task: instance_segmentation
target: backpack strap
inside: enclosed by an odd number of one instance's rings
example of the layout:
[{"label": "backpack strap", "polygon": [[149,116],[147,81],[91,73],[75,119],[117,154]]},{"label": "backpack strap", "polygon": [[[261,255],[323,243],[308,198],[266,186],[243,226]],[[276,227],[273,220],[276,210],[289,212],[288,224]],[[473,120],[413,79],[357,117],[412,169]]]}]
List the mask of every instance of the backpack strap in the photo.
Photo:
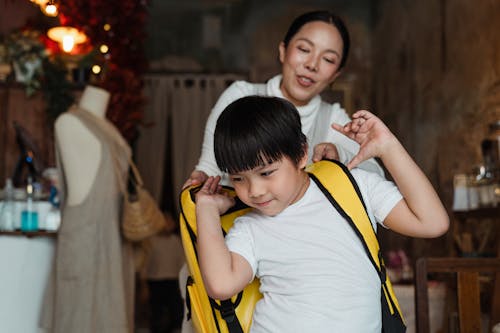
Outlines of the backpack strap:
[{"label": "backpack strap", "polygon": [[[199,294],[198,298],[203,304],[200,306],[206,311],[210,310],[212,319],[210,320],[214,325],[217,332],[224,332],[224,330],[219,324],[217,317],[217,311],[226,323],[228,333],[244,333],[240,320],[236,314],[236,308],[241,302],[243,291],[237,294],[234,300],[230,299],[224,300],[216,300],[208,296],[203,285],[201,274],[198,263],[198,255],[196,246],[197,240],[196,214],[195,211],[195,194],[202,186],[197,186],[184,190],[180,196],[180,208],[181,206],[180,221],[181,237],[186,256],[186,260],[191,275],[188,277],[186,287],[186,295],[187,319],[193,316],[192,306],[188,287],[193,287],[197,288]],[[221,229],[223,234],[225,235],[235,217],[241,215],[249,209],[248,206],[244,205],[240,200],[236,200],[236,204],[223,215],[230,218],[223,218]],[[204,325],[210,325],[208,312],[203,316]],[[232,188],[224,187],[224,190],[231,194]]]},{"label": "backpack strap", "polygon": [[386,273],[385,266],[382,257],[378,240],[375,231],[367,213],[365,204],[360,191],[352,175],[345,165],[333,160],[325,160],[309,165],[306,170],[324,194],[336,209],[346,220],[351,226],[356,234],[359,238],[380,278],[382,286],[382,298],[386,300],[381,305],[387,305],[391,315],[395,315],[402,318],[401,311],[393,290],[391,283]]},{"label": "backpack strap", "polygon": [[[222,317],[225,321],[227,325],[229,333],[244,333],[240,323],[235,311],[235,307],[236,305],[232,303],[231,298],[226,300],[220,300],[220,306],[219,310]],[[241,298],[242,294],[241,292],[237,297]]]}]

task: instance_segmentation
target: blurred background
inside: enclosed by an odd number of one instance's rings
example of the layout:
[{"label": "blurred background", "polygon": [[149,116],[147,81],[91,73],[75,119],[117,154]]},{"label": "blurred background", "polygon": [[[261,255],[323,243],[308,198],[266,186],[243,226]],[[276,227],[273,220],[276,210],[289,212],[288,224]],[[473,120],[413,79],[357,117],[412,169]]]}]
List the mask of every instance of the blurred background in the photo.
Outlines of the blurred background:
[{"label": "blurred background", "polygon": [[[471,1],[467,0],[307,0],[248,1],[240,0],[111,0],[29,1],[0,0],[0,177],[6,179],[14,173],[20,152],[13,121],[23,126],[36,144],[37,159],[45,167],[55,166],[52,126],[54,119],[71,105],[87,84],[103,87],[113,95],[107,117],[114,122],[131,145],[147,186],[164,210],[177,215],[177,196],[181,185],[197,162],[206,118],[221,91],[231,82],[240,79],[256,82],[264,82],[280,71],[278,47],[291,20],[302,12],[317,9],[329,9],[343,17],[351,34],[351,52],[343,73],[325,93],[326,99],[339,101],[349,113],[361,108],[370,110],[379,116],[397,136],[433,183],[450,214],[452,225],[446,236],[431,240],[410,239],[380,229],[379,235],[383,248],[389,251],[402,251],[410,263],[420,256],[496,256],[498,249],[499,216],[498,159],[500,120],[500,2],[496,0]],[[74,28],[72,46],[64,45],[63,38],[48,33],[54,27]],[[47,5],[56,5],[58,11],[55,16],[47,15]]]}]

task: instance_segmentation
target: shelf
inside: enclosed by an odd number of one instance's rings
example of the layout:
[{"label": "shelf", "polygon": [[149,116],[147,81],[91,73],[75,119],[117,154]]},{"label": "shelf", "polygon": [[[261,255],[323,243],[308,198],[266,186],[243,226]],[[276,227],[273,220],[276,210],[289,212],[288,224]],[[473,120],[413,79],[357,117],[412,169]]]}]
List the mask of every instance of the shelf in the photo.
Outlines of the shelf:
[{"label": "shelf", "polygon": [[8,236],[24,236],[29,238],[38,237],[56,237],[57,235],[57,231],[52,231],[42,230],[25,232],[20,230],[16,230],[14,231],[0,231],[0,237],[1,235]]},{"label": "shelf", "polygon": [[472,210],[464,211],[454,211],[453,214],[456,218],[463,220],[463,219],[472,218],[500,218],[500,206],[496,206],[498,207],[488,207],[480,208]]}]

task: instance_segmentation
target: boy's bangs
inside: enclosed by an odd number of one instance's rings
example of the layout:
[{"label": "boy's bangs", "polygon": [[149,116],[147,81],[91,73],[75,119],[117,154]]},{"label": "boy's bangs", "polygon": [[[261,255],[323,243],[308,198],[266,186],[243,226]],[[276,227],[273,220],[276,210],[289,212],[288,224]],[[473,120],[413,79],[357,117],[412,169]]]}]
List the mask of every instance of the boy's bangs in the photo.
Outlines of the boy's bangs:
[{"label": "boy's bangs", "polygon": [[217,160],[218,160],[219,168],[223,171],[232,174],[253,169],[276,161],[282,158],[282,154],[278,148],[276,143],[267,142],[267,144],[263,144],[262,140],[255,136],[245,137],[235,138],[229,142],[227,142],[225,148],[219,152]]}]

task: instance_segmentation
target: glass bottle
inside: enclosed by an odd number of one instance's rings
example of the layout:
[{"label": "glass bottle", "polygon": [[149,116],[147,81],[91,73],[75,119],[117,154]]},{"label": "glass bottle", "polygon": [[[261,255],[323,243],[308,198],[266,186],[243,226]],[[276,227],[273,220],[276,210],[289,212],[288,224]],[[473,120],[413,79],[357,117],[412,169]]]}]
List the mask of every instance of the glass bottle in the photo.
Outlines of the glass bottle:
[{"label": "glass bottle", "polygon": [[21,213],[21,231],[27,232],[32,231],[38,231],[38,212],[35,210],[33,201],[34,199],[34,189],[33,184],[32,177],[30,176],[27,183],[26,190],[26,204],[25,208]]},{"label": "glass bottle", "polygon": [[0,221],[1,229],[6,231],[10,231],[14,230],[14,190],[13,183],[11,178],[7,178],[4,189],[4,200],[2,208],[2,213],[0,217]]}]

